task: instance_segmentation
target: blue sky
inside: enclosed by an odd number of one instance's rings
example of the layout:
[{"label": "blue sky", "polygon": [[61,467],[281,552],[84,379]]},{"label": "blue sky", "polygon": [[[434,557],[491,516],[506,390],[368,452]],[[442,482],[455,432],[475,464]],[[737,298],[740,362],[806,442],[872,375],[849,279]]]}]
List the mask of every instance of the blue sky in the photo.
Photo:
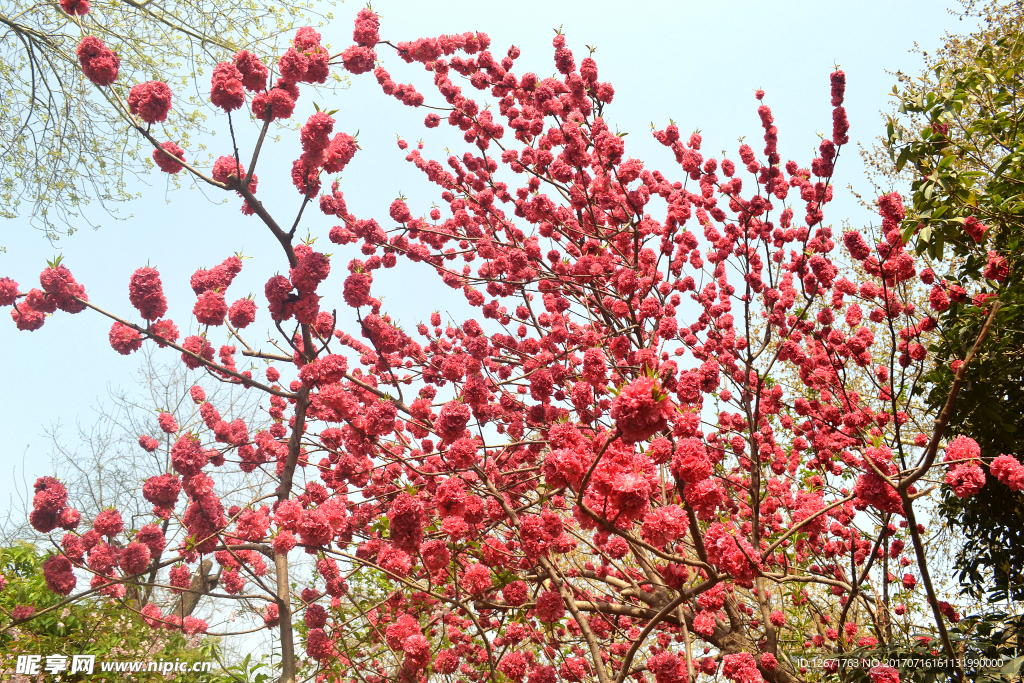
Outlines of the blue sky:
[{"label": "blue sky", "polygon": [[[844,189],[869,189],[855,144],[870,145],[885,127],[879,111],[888,109],[894,79],[886,70],[920,71],[920,57],[908,52],[916,40],[927,51],[938,45],[944,32],[968,31],[939,1],[863,2],[583,2],[520,0],[510,3],[377,1],[373,7],[382,17],[382,37],[397,41],[474,29],[490,34],[493,54],[501,56],[512,43],[523,49],[515,71],[553,74],[551,38],[560,25],[579,61],[586,53],[585,45],[595,46],[600,79],[616,86],[615,100],[605,113],[613,128],[628,132],[626,153],[677,177],[673,156],[650,137],[650,121],[663,128],[672,118],[685,133],[701,129],[706,157],[725,149],[733,158],[741,135],[759,151],[761,134],[753,91],[763,88],[778,125],[782,156],[808,165],[820,132],[831,133],[828,74],[837,63],[847,72],[851,143],[841,158],[835,181],[839,191],[826,220],[862,225],[874,220]],[[127,286],[131,271],[148,263],[161,269],[172,316],[183,328],[195,300],[187,281],[196,268],[213,265],[240,249],[251,258],[227,294],[229,302],[252,292],[263,306],[262,283],[286,266],[271,236],[255,217],[242,217],[236,197],[217,205],[218,196],[192,189],[169,191],[165,175],[155,172],[136,185],[143,198],[121,209],[127,220],[116,221],[94,211],[100,230],[84,229],[53,247],[22,218],[4,223],[0,272],[31,288],[46,260],[58,252],[98,306],[131,317]],[[6,387],[0,402],[0,501],[49,470],[49,444],[42,434],[45,424],[92,420],[90,407],[112,387],[130,388],[139,359],[119,356],[107,344],[108,320],[90,312],[72,316],[58,312],[36,333],[17,332],[5,309],[0,316],[0,338]],[[370,74],[354,78],[351,89],[315,95],[304,91],[295,116],[300,121],[313,111],[313,102],[338,112],[336,129],[359,134],[361,149],[341,178],[350,212],[388,225],[387,206],[402,192],[416,215],[426,213],[439,197],[396,147],[395,135],[426,142],[425,157],[445,159],[446,144],[461,153],[466,146],[445,129],[427,131],[421,123],[427,111],[405,107],[383,95]],[[386,308],[408,329],[437,309],[457,315],[466,308],[431,273],[402,266],[378,276],[376,286],[386,297]],[[280,142],[266,148],[261,159],[259,195],[274,214],[290,221],[300,201],[286,174],[300,151],[293,131],[283,131]],[[352,18],[361,5],[351,2],[335,7],[334,20],[320,29],[334,52],[351,43]],[[417,83],[429,103],[439,103],[421,69],[402,62],[384,48],[378,53],[396,81]],[[299,232],[320,235],[323,246],[332,221],[315,211],[308,211]],[[231,153],[225,117],[210,121],[221,133],[207,142],[215,155]],[[358,254],[356,246],[322,248],[335,254],[336,273]],[[344,309],[339,290],[343,278],[336,275],[320,290]],[[252,329],[264,329],[269,321],[264,310]],[[241,124],[243,140],[251,138],[251,128]]]}]

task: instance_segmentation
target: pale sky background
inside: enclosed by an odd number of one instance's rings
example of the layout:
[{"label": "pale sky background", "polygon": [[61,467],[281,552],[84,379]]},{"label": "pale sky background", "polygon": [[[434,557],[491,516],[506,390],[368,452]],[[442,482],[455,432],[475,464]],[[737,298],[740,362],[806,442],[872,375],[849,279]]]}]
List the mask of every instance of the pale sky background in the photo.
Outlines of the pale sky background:
[{"label": "pale sky background", "polygon": [[[851,144],[845,149],[836,173],[837,197],[826,214],[826,221],[864,225],[874,219],[844,188],[869,189],[855,145],[870,145],[885,128],[879,111],[887,110],[895,78],[885,70],[918,73],[922,59],[909,52],[915,41],[928,51],[939,44],[944,31],[967,32],[941,1],[861,2],[584,2],[521,0],[509,3],[376,0],[373,8],[382,15],[381,37],[396,41],[473,30],[488,32],[498,58],[514,43],[523,50],[514,71],[553,74],[552,29],[561,26],[578,61],[587,55],[584,45],[596,46],[600,80],[613,83],[617,95],[605,114],[613,128],[628,132],[626,153],[675,178],[683,175],[669,152],[650,137],[650,121],[662,128],[673,118],[684,134],[700,128],[705,158],[725,149],[734,160],[740,135],[759,152],[763,147],[753,91],[763,88],[778,125],[781,156],[808,166],[820,132],[830,135],[829,73],[837,63],[847,74]],[[195,299],[187,280],[196,268],[214,265],[239,250],[252,257],[228,292],[228,302],[254,292],[261,310],[253,330],[268,326],[262,283],[286,266],[273,238],[256,217],[241,216],[237,198],[216,206],[195,190],[168,191],[165,175],[155,172],[137,186],[144,197],[121,210],[130,219],[118,222],[95,210],[90,215],[103,226],[95,231],[86,228],[53,247],[22,218],[0,224],[6,253],[0,254],[0,276],[11,276],[26,290],[34,285],[47,259],[59,253],[97,306],[138,319],[126,296],[130,273],[147,262],[160,268],[170,304],[169,316],[185,329]],[[38,332],[17,332],[5,308],[0,315],[0,348],[5,386],[0,403],[0,501],[50,471],[49,443],[43,436],[43,427],[58,420],[68,426],[92,420],[91,407],[112,387],[130,388],[140,357],[120,357],[107,343],[110,321],[90,311],[74,316],[58,312]],[[383,95],[370,73],[354,78],[351,89],[319,96],[304,89],[296,114],[300,122],[313,111],[313,100],[328,109],[338,109],[336,131],[357,132],[362,148],[341,178],[350,212],[388,226],[387,206],[403,192],[415,214],[425,214],[440,195],[395,147],[395,135],[428,142],[423,155],[444,161],[446,143],[461,155],[467,145],[453,138],[447,123],[431,132],[421,125],[427,110],[406,107]],[[432,273],[401,267],[379,273],[374,292],[386,294],[385,307],[408,329],[438,308],[464,320],[466,307]],[[290,221],[300,201],[286,174],[300,151],[294,134],[263,150],[258,195],[276,216]],[[341,300],[342,272],[359,247],[329,245],[326,234],[335,222],[310,209],[299,232],[320,235],[323,250],[334,253],[334,274],[321,289],[327,307],[351,314]],[[397,82],[415,82],[430,104],[444,104],[418,65],[407,65],[383,47],[378,53]],[[352,19],[361,5],[351,2],[336,7],[334,20],[321,29],[333,52],[351,44]],[[214,154],[230,154],[226,116],[210,121],[221,133],[210,143]]]}]

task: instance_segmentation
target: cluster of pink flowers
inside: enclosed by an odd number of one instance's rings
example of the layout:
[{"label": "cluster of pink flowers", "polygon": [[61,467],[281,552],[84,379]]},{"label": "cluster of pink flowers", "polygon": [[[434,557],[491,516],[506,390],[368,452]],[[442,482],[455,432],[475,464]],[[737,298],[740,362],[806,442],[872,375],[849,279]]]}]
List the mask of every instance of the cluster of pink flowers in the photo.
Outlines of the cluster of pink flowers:
[{"label": "cluster of pink flowers", "polygon": [[995,458],[990,465],[990,469],[994,477],[1007,486],[1016,491],[1024,491],[1024,465],[1012,456],[1003,454]]},{"label": "cluster of pink flowers", "polygon": [[11,316],[19,330],[28,331],[38,330],[45,322],[45,316],[59,310],[74,314],[85,310],[88,297],[83,286],[77,282],[65,266],[57,264],[42,271],[39,279],[42,290],[33,288],[26,294],[20,293],[18,283],[7,277],[0,278],[0,306],[13,306]]},{"label": "cluster of pink flowers", "polygon": [[872,667],[869,672],[872,683],[900,683],[900,678],[898,671],[894,668],[888,665],[883,664],[879,664]]},{"label": "cluster of pink flowers", "polygon": [[89,13],[91,8],[88,0],[60,0],[60,6],[63,11],[69,15],[74,16],[82,16]]},{"label": "cluster of pink flowers", "polygon": [[78,579],[74,576],[72,562],[63,555],[53,555],[43,563],[43,572],[47,587],[52,591],[60,595],[68,595],[74,590]]},{"label": "cluster of pink flowers", "polygon": [[944,462],[950,463],[946,477],[944,482],[951,487],[957,497],[968,497],[976,494],[985,485],[986,477],[980,466],[981,449],[975,440],[965,436],[958,436],[948,444],[945,451]]},{"label": "cluster of pink flowers", "polygon": [[146,500],[153,504],[153,513],[164,519],[169,519],[180,495],[181,487],[181,481],[175,475],[169,473],[148,478],[143,487],[143,495]]},{"label": "cluster of pink flowers", "polygon": [[131,277],[129,285],[129,300],[144,319],[154,321],[163,317],[167,310],[167,301],[163,291],[163,286],[157,269],[145,267],[136,270]]},{"label": "cluster of pink flowers", "polygon": [[167,84],[160,81],[150,81],[134,85],[129,94],[127,101],[131,114],[136,115],[145,122],[151,124],[165,121],[171,108],[172,93]]},{"label": "cluster of pink flowers", "polygon": [[672,416],[674,406],[661,391],[656,382],[643,376],[635,380],[621,390],[618,396],[613,400],[610,415],[615,421],[617,427],[622,433],[622,438],[628,442],[644,441],[652,436],[661,432],[668,426],[668,418]]},{"label": "cluster of pink flowers", "polygon": [[[311,197],[319,192],[321,184],[319,179],[321,172],[332,173],[340,173],[352,158],[357,148],[354,139],[346,133],[337,133],[332,139],[330,136],[335,122],[333,118],[322,112],[317,112],[310,116],[300,133],[303,154],[293,163],[292,174],[292,182],[302,194]],[[344,209],[338,206],[336,202],[343,202],[340,193],[336,196],[320,202],[322,211],[329,215],[345,216]]]},{"label": "cluster of pink flowers", "polygon": [[67,492],[65,488],[59,481],[52,477],[45,476],[38,479],[34,485],[35,492],[32,503],[32,511],[29,516],[29,520],[32,526],[41,533],[48,533],[59,527],[71,530],[77,528],[80,520],[80,515],[76,509],[67,506]]},{"label": "cluster of pink flowers", "polygon": [[117,78],[120,65],[120,58],[97,38],[90,36],[86,36],[77,47],[76,52],[84,75],[96,85],[102,87],[111,85]]},{"label": "cluster of pink flowers", "polygon": [[748,653],[739,653],[723,657],[723,665],[722,672],[725,677],[736,683],[759,683],[763,680],[756,661],[753,656]]},{"label": "cluster of pink flowers", "polygon": [[174,142],[166,141],[157,149],[154,149],[152,156],[154,162],[161,171],[170,174],[176,174],[184,168],[182,162],[188,161],[184,154],[184,149]]}]

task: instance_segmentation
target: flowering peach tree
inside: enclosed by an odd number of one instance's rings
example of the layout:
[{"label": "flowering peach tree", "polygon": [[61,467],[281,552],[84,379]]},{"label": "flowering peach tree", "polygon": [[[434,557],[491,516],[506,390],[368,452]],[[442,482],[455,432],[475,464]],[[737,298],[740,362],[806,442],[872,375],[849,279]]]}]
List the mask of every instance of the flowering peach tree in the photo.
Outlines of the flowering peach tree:
[{"label": "flowering peach tree", "polygon": [[[243,50],[214,69],[208,99],[231,122],[233,146],[208,169],[190,163],[190,151],[157,133],[176,96],[165,82],[120,84],[117,55],[90,36],[77,49],[83,72],[151,144],[155,166],[239,196],[240,209],[281,245],[283,272],[266,279],[264,300],[230,299],[228,291],[243,262],[235,256],[191,276],[200,333],[180,339],[155,268],[138,268],[127,285],[134,312],[112,312],[90,300],[65,264],[53,262],[27,292],[11,279],[0,279],[0,300],[22,330],[39,330],[48,314],[91,312],[111,318],[110,346],[125,356],[152,342],[215,379],[264,392],[271,427],[253,432],[243,419],[228,422],[198,386],[191,393],[210,432],[202,439],[162,415],[159,424],[172,442],[170,471],[140,483],[140,494],[153,505],[152,523],[130,531],[115,508],[81,520],[60,481],[38,479],[31,522],[55,544],[45,572],[50,589],[73,600],[98,592],[143,615],[151,628],[215,633],[204,620],[160,607],[159,594],[196,590],[193,577],[207,557],[222,567],[211,600],[252,604],[252,627],[277,633],[283,682],[307,676],[356,683],[439,680],[545,683],[649,681],[679,683],[720,675],[738,683],[807,681],[837,672],[842,655],[930,629],[936,653],[957,656],[946,626],[960,617],[936,595],[915,504],[942,486],[969,497],[984,484],[986,469],[1013,488],[1024,488],[1024,465],[944,433],[957,393],[988,330],[956,366],[956,382],[940,415],[923,412],[914,395],[929,364],[928,339],[941,332],[935,313],[972,293],[942,284],[904,248],[900,195],[879,197],[880,227],[838,234],[824,221],[836,163],[848,138],[843,71],[831,73],[832,134],[806,166],[780,158],[774,116],[757,91],[765,148],[740,145],[737,159],[704,157],[699,133],[684,137],[674,124],[653,133],[675,158],[662,172],[630,156],[608,119],[615,93],[590,55],[578,60],[560,33],[553,38],[555,78],[517,70],[518,47],[496,55],[485,33],[454,34],[403,42],[381,40],[377,15],[360,10],[350,47],[331,55],[314,29],[302,28],[275,62]],[[257,198],[257,171],[273,121],[291,118],[303,89],[325,81],[334,68],[376,79],[385,95],[426,110],[425,127],[454,126],[465,135],[466,152],[438,161],[400,141],[409,161],[437,187],[445,212],[394,202],[382,222],[350,214],[337,178],[359,148],[332,116],[319,110],[304,121],[290,174],[303,209],[285,222]],[[443,320],[438,312],[406,333],[375,298],[375,283],[410,262],[426,265],[480,313],[468,320]],[[242,504],[225,505],[221,478],[236,472],[264,472],[271,483]],[[429,97],[377,65],[382,51],[430,73],[436,90]],[[270,315],[277,350],[268,354],[245,338],[258,313]],[[259,140],[244,158],[232,133],[240,115],[260,128]],[[300,223],[337,245],[330,257],[295,237]],[[870,672],[876,683],[896,680],[895,670],[880,665]],[[258,374],[235,365],[238,356],[267,362]],[[303,553],[316,564],[311,576],[293,571]],[[139,434],[139,448],[158,448],[154,435]],[[38,615],[27,604],[8,624]]]}]

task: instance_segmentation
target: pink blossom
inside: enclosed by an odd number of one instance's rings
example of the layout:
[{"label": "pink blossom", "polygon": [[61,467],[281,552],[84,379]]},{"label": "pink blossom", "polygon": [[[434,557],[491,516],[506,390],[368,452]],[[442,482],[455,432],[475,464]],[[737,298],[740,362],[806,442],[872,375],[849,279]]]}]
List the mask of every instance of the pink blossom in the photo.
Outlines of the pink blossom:
[{"label": "pink blossom", "polygon": [[990,465],[990,469],[993,475],[1001,482],[1005,485],[1016,491],[1020,491],[1024,490],[1024,466],[1011,455],[1002,454],[994,459]]},{"label": "pink blossom", "polygon": [[622,438],[628,442],[643,441],[666,428],[668,417],[672,415],[673,405],[655,381],[642,376],[624,387],[612,403],[611,416],[616,422],[616,426],[622,431]]},{"label": "pink blossom", "polygon": [[564,617],[565,607],[562,596],[556,590],[548,590],[540,593],[537,598],[536,612],[538,620],[548,623],[553,623],[559,621]]}]

